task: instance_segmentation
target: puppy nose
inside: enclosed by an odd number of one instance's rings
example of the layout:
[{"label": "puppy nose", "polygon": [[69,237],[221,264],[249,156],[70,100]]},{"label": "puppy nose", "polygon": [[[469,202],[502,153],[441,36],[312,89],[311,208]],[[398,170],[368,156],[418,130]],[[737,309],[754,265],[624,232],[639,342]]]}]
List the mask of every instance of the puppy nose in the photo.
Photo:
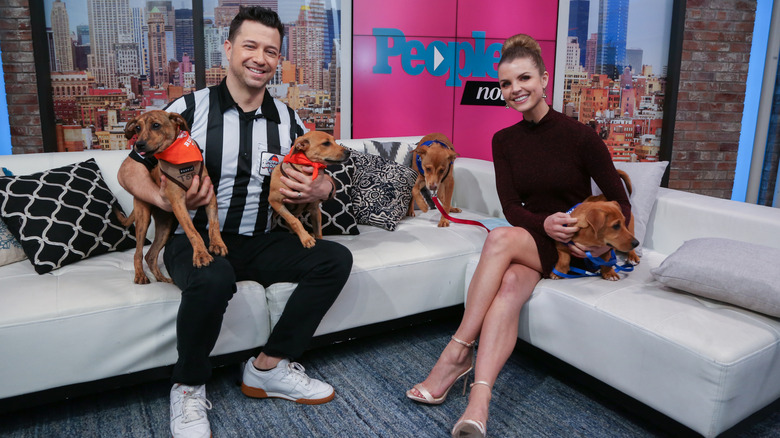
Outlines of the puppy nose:
[{"label": "puppy nose", "polygon": [[639,242],[638,240],[634,238],[631,242],[632,248],[637,248],[635,247],[639,246]]}]

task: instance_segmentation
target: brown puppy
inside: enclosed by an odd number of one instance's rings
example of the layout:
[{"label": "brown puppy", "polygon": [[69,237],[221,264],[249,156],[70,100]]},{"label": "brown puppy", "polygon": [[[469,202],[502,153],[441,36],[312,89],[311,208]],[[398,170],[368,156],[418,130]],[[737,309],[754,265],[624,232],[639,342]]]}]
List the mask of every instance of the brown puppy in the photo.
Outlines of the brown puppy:
[{"label": "brown puppy", "polygon": [[[634,250],[639,243],[633,234],[634,224],[633,213],[629,219],[628,227],[625,223],[625,219],[619,204],[615,201],[607,201],[603,194],[589,197],[575,208],[569,215],[579,220],[574,226],[579,228],[570,241],[586,246],[608,246],[622,252],[627,252],[627,260],[633,264],[639,264],[639,258]],[[567,273],[570,267],[571,255],[569,246],[560,242],[556,242],[558,258],[555,268],[558,272]],[[619,276],[611,266],[601,266],[600,269],[602,278],[613,281],[620,280]],[[631,180],[625,172],[617,170],[626,185],[629,195],[632,191]],[[600,257],[606,262],[610,259],[611,251],[608,251]],[[563,278],[551,273],[551,278],[556,279]]]},{"label": "brown puppy", "polygon": [[[138,198],[134,198],[134,210],[126,217],[119,216],[122,223],[128,227],[135,221],[137,246],[134,261],[135,276],[134,282],[138,284],[148,284],[149,280],[143,269],[143,247],[151,216],[155,221],[155,238],[144,259],[158,281],[172,283],[172,280],[164,276],[158,267],[157,260],[159,254],[174,228],[177,219],[193,246],[193,266],[200,267],[209,265],[213,259],[209,252],[223,256],[227,254],[227,249],[221,237],[217,211],[216,197],[214,195],[206,208],[208,220],[210,245],[207,251],[203,240],[193,225],[185,203],[185,193],[195,174],[201,174],[201,179],[208,175],[201,159],[176,165],[158,158],[158,165],[153,168],[150,176],[158,186],[163,173],[169,179],[164,192],[173,209],[173,213],[167,212]],[[200,156],[200,151],[194,141],[180,133],[189,131],[186,121],[181,115],[160,110],[154,110],[142,114],[128,123],[125,129],[125,136],[129,139],[135,138],[134,148],[139,155],[155,155],[166,156],[162,154],[182,136],[182,144],[188,139],[192,142],[183,145],[188,148],[186,157]]]},{"label": "brown puppy", "polygon": [[[286,176],[286,170],[291,168],[299,170],[296,164],[313,165],[316,170],[329,164],[340,163],[346,160],[350,154],[349,150],[337,144],[333,136],[322,131],[310,131],[302,136],[297,138],[290,152],[281,163],[276,166],[271,175],[270,190],[268,200],[275,213],[285,220],[293,232],[297,234],[302,244],[306,248],[314,247],[317,239],[322,239],[320,201],[306,204],[291,204],[287,206],[282,200],[286,197],[280,192],[281,188],[289,188],[281,182],[281,176]],[[298,217],[302,213],[307,210],[309,211],[313,229],[313,236],[306,231]]]},{"label": "brown puppy", "polygon": [[[441,133],[433,133],[423,137],[414,151],[413,156],[412,167],[417,171],[418,176],[412,190],[412,198],[408,211],[408,216],[415,216],[414,209],[415,204],[424,212],[428,212],[428,205],[421,193],[422,187],[427,187],[432,196],[436,196],[441,202],[442,207],[447,214],[461,212],[459,208],[451,207],[454,186],[453,167],[453,162],[458,155],[449,139]],[[450,221],[442,215],[437,227],[449,227]]]}]

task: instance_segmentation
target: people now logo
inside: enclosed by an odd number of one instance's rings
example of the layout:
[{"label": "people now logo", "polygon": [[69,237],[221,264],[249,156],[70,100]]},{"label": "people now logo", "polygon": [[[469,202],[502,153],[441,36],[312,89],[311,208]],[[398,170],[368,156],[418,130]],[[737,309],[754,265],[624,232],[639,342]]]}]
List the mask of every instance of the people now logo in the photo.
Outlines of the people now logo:
[{"label": "people now logo", "polygon": [[462,78],[475,77],[486,77],[497,78],[497,72],[496,65],[500,58],[501,43],[492,43],[486,47],[485,32],[481,31],[472,31],[473,42],[467,41],[446,41],[434,40],[427,47],[419,40],[407,40],[402,30],[390,28],[373,28],[373,34],[376,38],[376,63],[372,70],[374,74],[392,74],[392,68],[389,64],[389,59],[400,55],[402,68],[405,73],[414,76],[418,75],[425,71],[434,76],[444,76],[449,74],[446,82],[446,86],[462,86]]}]

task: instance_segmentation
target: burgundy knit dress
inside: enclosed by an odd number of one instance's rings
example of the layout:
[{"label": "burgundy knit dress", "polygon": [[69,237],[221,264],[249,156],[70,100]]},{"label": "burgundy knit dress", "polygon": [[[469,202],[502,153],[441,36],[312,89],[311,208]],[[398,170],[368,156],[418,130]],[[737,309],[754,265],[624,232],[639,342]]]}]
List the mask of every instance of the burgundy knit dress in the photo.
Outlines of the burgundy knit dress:
[{"label": "burgundy knit dress", "polygon": [[590,179],[594,180],[608,199],[618,201],[625,217],[629,217],[631,207],[622,182],[616,171],[609,152],[605,144],[593,129],[550,108],[547,114],[537,123],[523,121],[497,132],[493,137],[492,144],[497,190],[504,214],[512,225],[522,227],[529,231],[535,240],[543,268],[543,277],[548,278],[557,260],[555,242],[544,230],[543,224],[546,217],[556,212],[565,212],[592,195]]}]

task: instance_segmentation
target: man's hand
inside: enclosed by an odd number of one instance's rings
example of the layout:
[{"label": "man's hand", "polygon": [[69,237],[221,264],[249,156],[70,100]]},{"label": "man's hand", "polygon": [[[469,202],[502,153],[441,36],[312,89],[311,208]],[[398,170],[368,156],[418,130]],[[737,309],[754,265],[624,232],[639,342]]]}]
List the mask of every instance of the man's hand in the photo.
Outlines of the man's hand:
[{"label": "man's hand", "polygon": [[[199,176],[195,175],[191,185],[185,194],[185,203],[188,210],[194,210],[209,203],[214,195],[213,186],[209,177],[207,176],[201,181]],[[162,175],[161,177],[159,193],[162,201],[159,207],[168,212],[173,212],[172,207],[165,193],[168,182],[166,176]]]},{"label": "man's hand", "polygon": [[321,172],[316,179],[312,180],[313,166],[303,166],[300,171],[293,169],[285,169],[287,176],[281,175],[281,181],[286,187],[280,188],[280,191],[285,197],[282,202],[296,204],[318,202],[327,199],[333,187],[333,183],[330,177]]}]

